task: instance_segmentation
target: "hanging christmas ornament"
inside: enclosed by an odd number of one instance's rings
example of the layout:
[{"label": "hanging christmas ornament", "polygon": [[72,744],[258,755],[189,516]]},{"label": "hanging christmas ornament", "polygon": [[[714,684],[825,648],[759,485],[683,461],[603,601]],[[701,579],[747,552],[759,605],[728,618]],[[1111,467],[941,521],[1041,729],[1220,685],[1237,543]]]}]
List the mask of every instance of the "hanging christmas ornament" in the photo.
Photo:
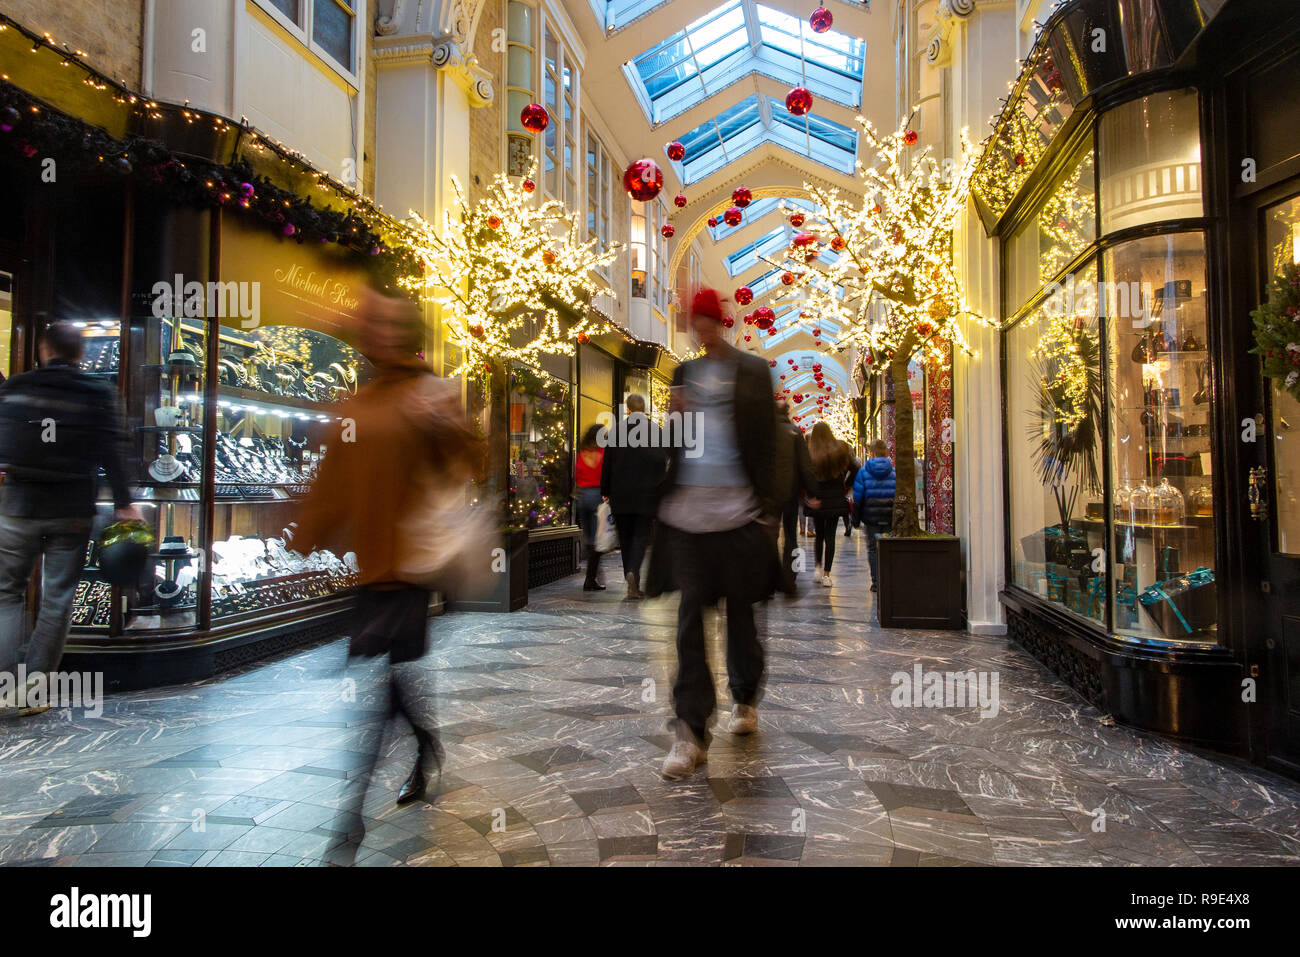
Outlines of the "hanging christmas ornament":
[{"label": "hanging christmas ornament", "polygon": [[672,238],[675,233],[675,227],[671,224],[665,224],[661,229],[661,234],[665,239]]},{"label": "hanging christmas ornament", "polygon": [[[769,366],[774,368],[777,364],[775,359],[771,359],[770,361],[769,359]],[[781,377],[784,378],[784,376]]]},{"label": "hanging christmas ornament", "polygon": [[708,228],[712,229],[717,227],[718,223],[717,217],[710,217],[707,222]]},{"label": "hanging christmas ornament", "polygon": [[918,142],[919,136],[914,130],[906,130],[904,137],[904,142],[909,146],[914,145]]},{"label": "hanging christmas ornament", "polygon": [[585,332],[579,332],[576,337],[577,341],[581,344],[587,344],[590,338],[589,334]]},{"label": "hanging christmas ornament", "polygon": [[798,86],[791,89],[788,93],[785,100],[787,110],[794,116],[804,116],[811,111],[813,104],[813,96],[810,90],[805,87]]},{"label": "hanging christmas ornament", "polygon": [[745,306],[752,302],[754,297],[751,287],[745,286],[741,286],[736,289],[734,293],[734,299],[738,305]]},{"label": "hanging christmas ornament", "polygon": [[1023,153],[1016,153],[1014,159],[1016,166],[1022,166],[1026,165],[1027,159]]},{"label": "hanging christmas ornament", "polygon": [[494,230],[499,229],[502,224],[502,220],[497,215],[492,215],[488,217],[487,222],[488,227]]},{"label": "hanging christmas ornament", "polygon": [[734,321],[733,317],[729,316],[724,316],[722,323],[725,328],[732,328],[734,325]]},{"label": "hanging christmas ornament", "polygon": [[776,335],[777,330],[774,324],[772,327],[768,329],[768,335],[771,336]]},{"label": "hanging christmas ornament", "polygon": [[841,236],[837,235],[832,238],[830,245],[832,250],[838,252],[844,250],[846,246],[846,242]]},{"label": "hanging christmas ornament", "polygon": [[536,103],[530,103],[521,110],[520,121],[525,130],[537,134],[543,132],[549,124],[550,117],[545,107]]},{"label": "hanging christmas ornament", "polygon": [[762,306],[753,311],[755,325],[761,330],[767,330],[775,320],[775,311],[770,307],[766,306]]},{"label": "hanging christmas ornament", "polygon": [[812,328],[812,334],[816,337],[820,337],[821,333],[820,328]]},{"label": "hanging christmas ornament", "polygon": [[804,212],[796,211],[790,215],[789,220],[791,226],[797,229],[803,226],[805,219]]},{"label": "hanging christmas ornament", "polygon": [[683,144],[678,141],[672,141],[665,145],[665,152],[668,158],[672,161],[681,161],[685,155],[685,148]]},{"label": "hanging christmas ornament", "polygon": [[805,249],[811,246],[817,242],[817,236],[810,232],[800,232],[793,238],[793,245],[798,248]]},{"label": "hanging christmas ornament", "polygon": [[532,194],[536,187],[535,182],[530,179],[524,179],[521,184],[522,189],[527,193]]},{"label": "hanging christmas ornament", "polygon": [[743,338],[745,342],[751,341],[751,337],[752,338],[750,334],[745,334]]},{"label": "hanging christmas ornament", "polygon": [[782,284],[787,286],[791,285],[795,282],[796,278],[793,273],[787,271],[782,273],[781,280]]},{"label": "hanging christmas ornament", "polygon": [[811,15],[809,19],[809,24],[814,33],[822,34],[830,30],[833,24],[833,18],[832,13],[823,6],[819,6]]},{"label": "hanging christmas ornament", "polygon": [[481,340],[485,338],[485,331],[482,324],[476,324],[469,329],[470,333],[473,338]]},{"label": "hanging christmas ornament", "polygon": [[662,189],[663,181],[662,171],[654,161],[644,158],[631,163],[626,169],[623,176],[623,185],[625,190],[632,199],[641,202],[647,202],[655,198]]},{"label": "hanging christmas ornament", "polygon": [[687,198],[682,194],[678,194],[674,199],[674,205],[678,208],[684,208],[688,202]]},{"label": "hanging christmas ornament", "polygon": [[799,403],[803,401],[804,397],[802,393],[795,393],[793,396],[794,402]]},{"label": "hanging christmas ornament", "polygon": [[814,373],[821,373],[823,366],[819,363],[815,363],[811,366]]},{"label": "hanging christmas ornament", "polygon": [[729,226],[735,227],[740,224],[743,218],[743,214],[740,208],[733,206],[726,210],[723,216],[724,222]]},{"label": "hanging christmas ornament", "polygon": [[543,264],[549,266],[554,264],[557,258],[555,253],[551,250],[543,250],[542,257]]},{"label": "hanging christmas ornament", "polygon": [[733,205],[742,209],[748,206],[753,201],[752,192],[747,186],[739,186],[733,190],[732,197]]}]

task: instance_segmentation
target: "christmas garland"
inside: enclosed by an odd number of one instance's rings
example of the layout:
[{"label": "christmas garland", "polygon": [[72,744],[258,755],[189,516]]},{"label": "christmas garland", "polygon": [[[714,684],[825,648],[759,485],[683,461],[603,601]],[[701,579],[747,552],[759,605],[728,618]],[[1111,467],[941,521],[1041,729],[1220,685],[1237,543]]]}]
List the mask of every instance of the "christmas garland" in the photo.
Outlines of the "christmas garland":
[{"label": "christmas garland", "polygon": [[1267,301],[1251,312],[1256,345],[1250,353],[1262,356],[1263,376],[1274,380],[1296,399],[1300,401],[1300,265],[1289,263],[1271,283]]},{"label": "christmas garland", "polygon": [[343,211],[315,206],[309,198],[275,185],[241,160],[226,165],[189,157],[183,160],[160,141],[132,134],[121,141],[82,120],[52,110],[10,84],[0,82],[0,144],[6,145],[26,161],[39,165],[45,157],[56,156],[62,169],[82,170],[101,169],[125,179],[130,178],[145,189],[179,204],[204,208],[227,207],[256,215],[283,235],[301,242],[335,243],[358,253],[378,257],[379,271],[389,277],[420,272],[414,253],[404,246],[391,246],[353,210]]}]

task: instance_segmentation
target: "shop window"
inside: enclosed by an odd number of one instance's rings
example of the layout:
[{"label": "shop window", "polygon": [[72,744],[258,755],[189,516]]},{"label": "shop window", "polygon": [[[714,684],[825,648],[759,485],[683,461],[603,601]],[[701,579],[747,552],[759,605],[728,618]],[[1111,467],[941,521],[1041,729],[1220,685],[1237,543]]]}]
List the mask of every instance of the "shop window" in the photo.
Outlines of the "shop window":
[{"label": "shop window", "polygon": [[[1300,405],[1278,380],[1270,380],[1272,401],[1272,437],[1274,458],[1277,537],[1277,551],[1284,554],[1300,554]],[[1288,264],[1300,264],[1300,196],[1274,206],[1265,213],[1266,251],[1266,282],[1280,274]]]},{"label": "shop window", "polygon": [[571,502],[573,394],[570,384],[527,365],[515,364],[511,367],[509,393],[509,505],[511,524],[516,527],[540,528],[571,525]]},{"label": "shop window", "polygon": [[1100,506],[1102,487],[1102,367],[1095,294],[1097,276],[1095,262],[1082,270],[1074,287],[1079,294],[1054,296],[1020,321],[1006,333],[1006,436],[1009,470],[1009,517],[1013,583],[1052,603],[1100,623],[1104,620],[1107,595],[1104,563],[1099,564],[1093,550],[1105,547],[1105,521]]},{"label": "shop window", "polygon": [[1007,304],[1014,312],[1024,305],[1038,290],[1058,276],[1062,270],[1086,251],[1096,238],[1096,209],[1093,150],[1090,139],[1062,179],[1035,215],[1031,217],[1013,234],[1006,247]]},{"label": "shop window", "polygon": [[631,294],[633,298],[646,299],[649,277],[647,272],[648,256],[647,229],[647,217],[644,211],[634,213],[631,219],[630,251],[631,255]]},{"label": "shop window", "polygon": [[1153,222],[1196,217],[1203,215],[1199,107],[1197,92],[1188,90],[1161,93],[1131,101],[1106,113],[1099,122],[1099,150],[1102,230],[1104,234]]},{"label": "shop window", "polygon": [[1121,634],[1157,640],[1214,640],[1217,620],[1214,551],[1211,355],[1207,341],[1206,254],[1203,234],[1189,233],[1126,242],[1105,253],[1104,273],[1112,288],[1142,291],[1143,307],[1124,311],[1123,296],[1111,296],[1106,309],[1110,402],[1109,431],[1112,467],[1113,541],[1107,545],[1114,570],[1114,630]]}]

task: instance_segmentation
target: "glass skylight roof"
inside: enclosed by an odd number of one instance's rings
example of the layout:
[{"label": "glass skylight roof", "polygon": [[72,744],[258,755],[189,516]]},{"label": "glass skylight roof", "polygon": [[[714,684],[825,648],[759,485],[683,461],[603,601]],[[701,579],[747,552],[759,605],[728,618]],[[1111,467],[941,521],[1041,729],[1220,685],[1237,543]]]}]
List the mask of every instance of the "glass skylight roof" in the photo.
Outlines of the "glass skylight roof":
[{"label": "glass skylight roof", "polygon": [[[736,0],[711,12],[641,54],[623,68],[651,123],[668,121],[742,78],[758,73],[790,86],[805,85],[817,96],[857,110],[861,104],[865,41],[833,30],[816,35],[804,19],[746,0]],[[657,5],[646,0],[611,0],[609,7],[641,8]]]},{"label": "glass skylight roof", "polygon": [[668,2],[670,0],[591,0],[591,4],[598,20],[603,24],[606,31],[611,31],[627,25]]},{"label": "glass skylight roof", "polygon": [[854,130],[814,114],[798,117],[789,113],[783,102],[768,96],[753,94],[679,138],[686,151],[686,160],[676,164],[686,186],[698,183],[736,158],[765,143],[772,143],[849,175],[855,171],[858,135]]},{"label": "glass skylight roof", "polygon": [[744,217],[741,223],[733,228],[720,221],[716,227],[710,228],[706,226],[706,230],[715,242],[719,241],[757,221],[780,207],[783,202],[787,208],[799,207],[811,213],[816,207],[811,201],[799,198],[764,197],[753,201],[750,206],[744,209]]},{"label": "glass skylight roof", "polygon": [[783,224],[778,226],[754,242],[750,243],[727,258],[725,267],[733,278],[764,264],[761,257],[770,257],[781,252],[789,246],[791,234],[789,227]]}]

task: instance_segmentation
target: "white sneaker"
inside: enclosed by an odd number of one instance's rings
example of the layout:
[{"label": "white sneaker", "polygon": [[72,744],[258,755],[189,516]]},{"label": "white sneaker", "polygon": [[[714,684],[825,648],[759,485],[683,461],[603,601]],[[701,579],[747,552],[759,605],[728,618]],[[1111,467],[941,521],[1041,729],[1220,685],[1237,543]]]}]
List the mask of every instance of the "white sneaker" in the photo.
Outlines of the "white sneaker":
[{"label": "white sneaker", "polygon": [[729,733],[736,735],[746,735],[753,734],[757,729],[757,714],[756,707],[750,705],[736,704],[733,709],[728,728]]},{"label": "white sneaker", "polygon": [[833,583],[829,574],[824,574],[822,577],[822,585],[826,587],[830,587]]},{"label": "white sneaker", "polygon": [[693,740],[679,738],[674,744],[666,758],[662,767],[662,777],[672,780],[681,780],[693,774],[697,766],[704,762],[705,752],[703,748]]}]

